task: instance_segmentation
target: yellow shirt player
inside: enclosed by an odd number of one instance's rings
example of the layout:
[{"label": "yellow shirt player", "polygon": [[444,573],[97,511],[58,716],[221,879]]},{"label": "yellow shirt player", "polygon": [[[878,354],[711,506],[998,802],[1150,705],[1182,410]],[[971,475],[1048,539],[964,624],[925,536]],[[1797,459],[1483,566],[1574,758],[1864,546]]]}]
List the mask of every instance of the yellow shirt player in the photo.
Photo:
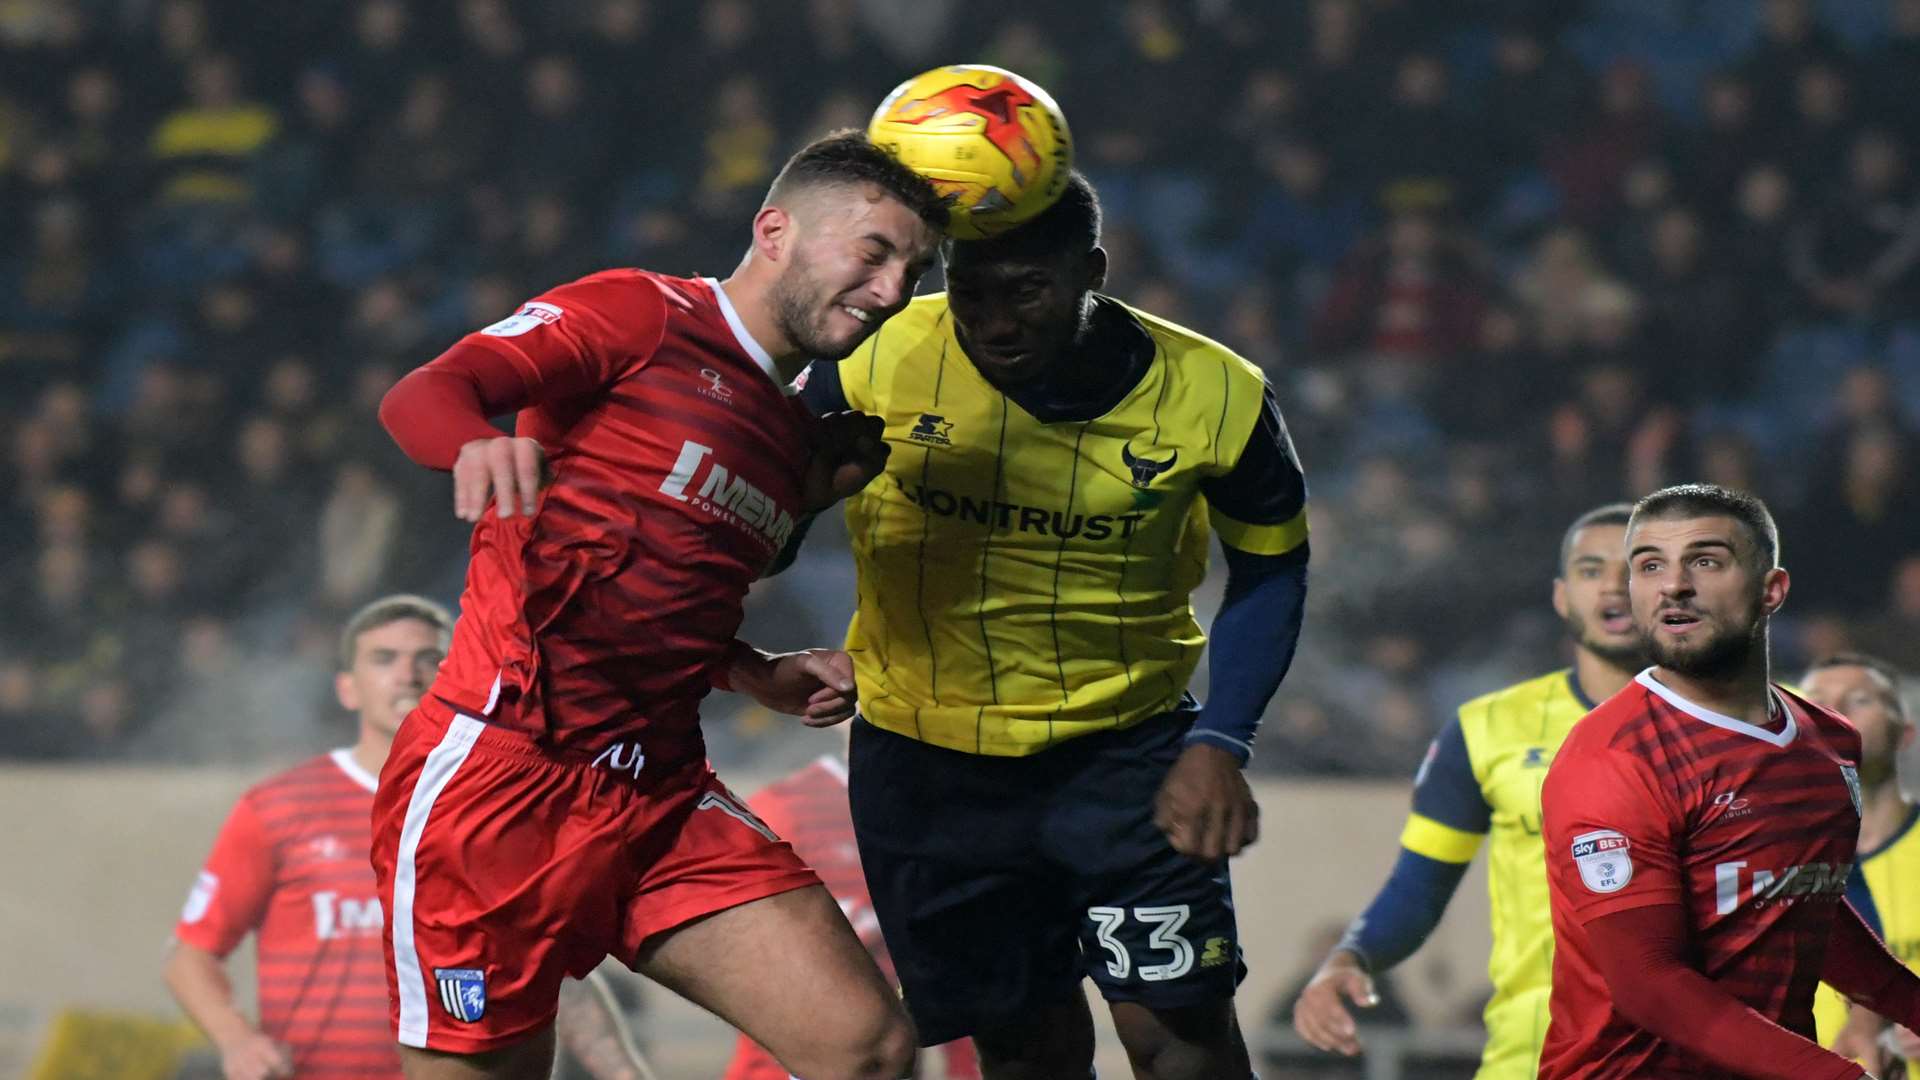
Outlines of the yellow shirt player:
[{"label": "yellow shirt player", "polygon": [[[1214,341],[1097,293],[1106,270],[1095,191],[1077,175],[1057,205],[1007,235],[947,248],[948,293],[920,297],[844,362],[812,367],[802,394],[820,413],[850,408],[882,418],[890,454],[885,473],[847,503],[846,518],[858,572],[858,609],[848,633],[862,713],[851,736],[850,800],[869,889],[923,1045],[973,1035],[987,1074],[1086,1077],[1092,1065],[1092,1022],[1081,982],[1094,978],[1136,1065],[1157,1077],[1248,1077],[1252,1070],[1232,1009],[1242,967],[1225,859],[1255,837],[1257,810],[1241,773],[1259,718],[1291,659],[1305,597],[1305,485],[1274,398],[1259,370]],[[1186,688],[1207,641],[1189,601],[1207,568],[1210,534],[1219,536],[1228,566],[1228,592],[1213,625],[1208,704],[1201,710]]]},{"label": "yellow shirt player", "polygon": [[1625,529],[1632,507],[1623,503],[1596,508],[1577,519],[1563,536],[1552,602],[1576,648],[1574,665],[1469,701],[1434,742],[1415,777],[1412,812],[1402,834],[1400,855],[1386,884],[1330,954],[1295,1004],[1294,1021],[1298,1034],[1317,1047],[1350,1055],[1361,1052],[1359,1033],[1345,1002],[1367,1007],[1375,1002],[1370,973],[1386,971],[1413,953],[1430,935],[1480,846],[1488,846],[1493,944],[1488,970],[1495,991],[1484,1013],[1487,1040],[1476,1080],[1520,1080],[1534,1077],[1548,1021],[1553,942],[1540,815],[1540,790],[1551,762],[1568,732],[1594,705],[1620,691],[1644,665],[1628,607]]},{"label": "yellow shirt player", "polygon": [[[1809,700],[1842,713],[1860,732],[1863,756],[1858,768],[1862,812],[1854,881],[1848,897],[1882,936],[1889,949],[1911,968],[1920,952],[1920,832],[1914,828],[1920,809],[1902,794],[1896,773],[1898,752],[1912,737],[1896,670],[1883,661],[1859,654],[1842,653],[1816,661],[1803,679],[1802,694]],[[1884,1021],[1862,1008],[1849,1011],[1845,1000],[1823,983],[1816,994],[1815,1017],[1821,1043],[1864,1063],[1877,1076],[1902,1076],[1920,1080],[1920,1038],[1901,1026],[1883,1030]],[[1907,1060],[1903,1070],[1895,1066],[1899,1059]]]}]

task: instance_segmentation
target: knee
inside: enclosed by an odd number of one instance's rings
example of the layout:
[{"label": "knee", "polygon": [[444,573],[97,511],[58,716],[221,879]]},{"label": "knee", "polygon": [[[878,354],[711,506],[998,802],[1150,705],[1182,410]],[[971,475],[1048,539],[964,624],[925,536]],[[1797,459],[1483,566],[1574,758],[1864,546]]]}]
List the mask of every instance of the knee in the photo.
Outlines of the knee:
[{"label": "knee", "polygon": [[848,1024],[843,1036],[807,1055],[811,1060],[787,1063],[796,1075],[811,1080],[896,1080],[911,1075],[916,1052],[915,1032],[904,1010],[896,1004],[865,1020]]}]

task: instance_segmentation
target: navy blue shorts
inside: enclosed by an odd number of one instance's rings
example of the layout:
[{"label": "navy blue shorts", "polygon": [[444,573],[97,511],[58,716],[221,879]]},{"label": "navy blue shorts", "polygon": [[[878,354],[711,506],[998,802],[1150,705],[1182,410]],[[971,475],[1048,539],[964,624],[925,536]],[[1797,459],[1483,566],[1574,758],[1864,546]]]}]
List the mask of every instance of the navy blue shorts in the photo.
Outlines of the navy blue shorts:
[{"label": "navy blue shorts", "polygon": [[1028,758],[992,757],[942,749],[854,720],[850,758],[850,797],[860,854],[875,910],[923,1045],[933,1045],[1021,1020],[1037,1008],[1060,1003],[1089,975],[1107,999],[1162,1009],[1230,999],[1245,973],[1237,939],[1227,865],[1199,863],[1176,853],[1152,821],[1152,801],[1181,748],[1193,714],[1175,712],[1126,729],[1081,736]]}]

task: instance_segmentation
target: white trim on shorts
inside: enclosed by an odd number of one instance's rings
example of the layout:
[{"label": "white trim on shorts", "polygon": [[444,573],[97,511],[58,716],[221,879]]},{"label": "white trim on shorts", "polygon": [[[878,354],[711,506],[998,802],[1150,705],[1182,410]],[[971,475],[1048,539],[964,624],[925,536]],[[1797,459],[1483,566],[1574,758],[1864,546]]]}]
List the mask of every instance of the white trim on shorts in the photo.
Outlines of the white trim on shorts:
[{"label": "white trim on shorts", "polygon": [[455,715],[440,743],[429,753],[411,793],[398,843],[391,909],[391,919],[399,1001],[398,1042],[409,1047],[426,1048],[428,1032],[428,1002],[422,967],[415,943],[414,910],[417,850],[435,800],[467,757],[485,724],[465,715]]}]

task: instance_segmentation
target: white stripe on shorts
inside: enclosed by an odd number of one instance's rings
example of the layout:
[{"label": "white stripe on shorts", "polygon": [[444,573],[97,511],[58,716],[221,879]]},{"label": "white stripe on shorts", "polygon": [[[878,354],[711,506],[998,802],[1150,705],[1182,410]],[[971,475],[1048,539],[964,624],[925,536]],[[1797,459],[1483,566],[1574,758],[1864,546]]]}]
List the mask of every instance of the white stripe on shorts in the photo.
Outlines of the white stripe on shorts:
[{"label": "white stripe on shorts", "polygon": [[417,1049],[426,1047],[428,1030],[428,1005],[421,963],[415,944],[414,909],[417,850],[433,804],[466,757],[485,724],[460,714],[453,719],[442,741],[429,753],[411,794],[398,844],[391,910],[392,931],[399,998],[398,1042]]}]

